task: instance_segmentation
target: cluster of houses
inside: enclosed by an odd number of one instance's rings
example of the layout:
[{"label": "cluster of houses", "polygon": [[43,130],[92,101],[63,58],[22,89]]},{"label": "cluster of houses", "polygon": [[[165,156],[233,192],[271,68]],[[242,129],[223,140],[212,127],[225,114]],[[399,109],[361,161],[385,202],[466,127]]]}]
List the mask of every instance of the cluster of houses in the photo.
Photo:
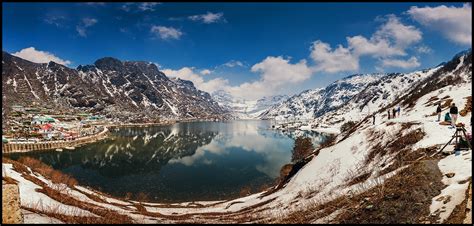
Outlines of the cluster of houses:
[{"label": "cluster of houses", "polygon": [[56,140],[72,140],[76,138],[93,134],[100,132],[106,122],[106,118],[101,115],[95,115],[87,113],[80,113],[53,111],[51,109],[38,107],[27,107],[16,105],[12,107],[11,113],[7,117],[7,126],[2,129],[2,143],[10,142],[21,141],[34,142]]}]

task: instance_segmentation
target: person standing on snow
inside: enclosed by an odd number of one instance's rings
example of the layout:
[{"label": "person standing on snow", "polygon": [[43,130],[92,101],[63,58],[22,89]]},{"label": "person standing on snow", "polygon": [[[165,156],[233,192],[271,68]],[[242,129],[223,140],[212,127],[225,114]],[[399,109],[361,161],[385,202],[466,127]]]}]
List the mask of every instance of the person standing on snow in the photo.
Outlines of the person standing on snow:
[{"label": "person standing on snow", "polygon": [[375,125],[375,114],[373,114],[373,125]]},{"label": "person standing on snow", "polygon": [[390,109],[388,109],[388,118],[390,121],[391,116],[390,118]]},{"label": "person standing on snow", "polygon": [[455,103],[452,103],[450,110],[451,120],[453,128],[454,127],[456,127],[457,116],[458,114],[458,109],[455,105]]},{"label": "person standing on snow", "polygon": [[398,111],[394,108],[393,107],[392,113],[392,117],[395,118],[396,118],[396,111]]},{"label": "person standing on snow", "polygon": [[441,115],[442,111],[441,107],[441,103],[438,103],[438,105],[436,111],[436,112],[438,116],[438,120],[437,120],[439,123]]},{"label": "person standing on snow", "polygon": [[401,110],[400,106],[398,106],[397,111],[398,117],[400,117],[400,114]]}]

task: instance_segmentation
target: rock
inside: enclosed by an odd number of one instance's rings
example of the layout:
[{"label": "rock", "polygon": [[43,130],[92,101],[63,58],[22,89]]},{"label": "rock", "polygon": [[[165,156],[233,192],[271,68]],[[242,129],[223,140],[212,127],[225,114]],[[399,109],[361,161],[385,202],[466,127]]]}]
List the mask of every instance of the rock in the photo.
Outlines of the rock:
[{"label": "rock", "polygon": [[455,176],[455,173],[449,173],[445,174],[446,177],[451,178]]},{"label": "rock", "polygon": [[23,223],[23,216],[21,212],[20,206],[19,189],[17,184],[2,184],[2,224],[19,224]]},{"label": "rock", "polygon": [[364,208],[367,210],[371,210],[375,207],[373,205],[369,205]]}]

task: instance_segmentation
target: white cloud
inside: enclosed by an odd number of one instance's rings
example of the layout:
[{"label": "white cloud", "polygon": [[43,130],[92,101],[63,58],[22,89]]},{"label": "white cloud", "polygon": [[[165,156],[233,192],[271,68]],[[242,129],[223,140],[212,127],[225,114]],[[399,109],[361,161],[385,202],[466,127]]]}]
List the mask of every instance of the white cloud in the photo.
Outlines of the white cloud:
[{"label": "white cloud", "polygon": [[57,15],[47,15],[45,19],[44,20],[47,24],[51,24],[56,26],[57,27],[63,27],[67,26],[65,24],[66,18],[65,16]]},{"label": "white cloud", "polygon": [[[414,26],[402,24],[399,18],[394,15],[389,15],[381,19],[384,23],[374,32],[370,38],[359,35],[350,37],[346,37],[347,43],[347,47],[340,45],[334,50],[331,49],[330,45],[319,40],[315,41],[311,47],[311,57],[316,64],[315,71],[321,71],[329,73],[333,73],[347,71],[357,71],[359,68],[359,61],[361,56],[370,56],[388,64],[395,68],[397,64],[405,68],[415,65],[415,61],[406,61],[411,64],[403,64],[399,61],[387,60],[387,58],[398,56],[407,56],[406,48],[407,49],[422,40],[422,32]],[[421,51],[428,51],[430,47],[424,46],[423,48],[414,50]],[[376,66],[376,70],[380,70],[381,66]]]},{"label": "white cloud", "polygon": [[330,73],[333,73],[345,71],[355,71],[359,69],[359,60],[357,56],[353,55],[350,50],[340,45],[333,51],[329,45],[317,39],[312,45],[310,49],[311,51],[310,55],[316,64],[314,70],[318,71],[322,71]]},{"label": "white cloud", "polygon": [[172,27],[158,26],[152,26],[151,30],[150,31],[161,38],[162,39],[180,39],[180,37],[184,34],[178,29],[176,29]]},{"label": "white cloud", "polygon": [[433,50],[429,47],[425,45],[422,45],[418,46],[415,48],[418,53],[420,53],[427,54],[432,52]]},{"label": "white cloud", "polygon": [[93,6],[105,6],[105,2],[87,2],[85,3],[82,4]]},{"label": "white cloud", "polygon": [[37,50],[33,47],[29,47],[21,50],[18,52],[13,53],[12,55],[19,57],[32,62],[39,63],[48,63],[51,61],[58,63],[58,64],[67,65],[71,64],[71,61],[67,60],[64,60],[58,57],[51,53],[44,51]]},{"label": "white cloud", "polygon": [[200,74],[205,75],[211,74],[212,72],[212,71],[208,69],[203,69],[205,70],[201,70],[200,73]]},{"label": "white cloud", "polygon": [[306,60],[302,60],[295,64],[290,64],[289,59],[285,59],[281,56],[277,57],[269,56],[261,62],[252,66],[251,71],[260,73],[260,79],[253,82],[247,82],[235,87],[228,87],[226,90],[234,96],[240,97],[246,99],[257,99],[261,97],[278,93],[283,88],[288,85],[300,83],[310,78],[312,71],[307,65]]},{"label": "white cloud", "polygon": [[93,18],[83,18],[83,20],[82,21],[85,27],[89,27],[92,26],[98,22],[97,19]]},{"label": "white cloud", "polygon": [[405,55],[405,51],[392,47],[388,41],[384,39],[373,39],[369,40],[362,36],[358,35],[353,37],[347,37],[348,47],[353,53],[357,56],[369,55],[377,57],[381,57],[397,55]]},{"label": "white cloud", "polygon": [[215,23],[220,22],[225,22],[224,14],[222,13],[215,13],[207,12],[206,14],[196,15],[189,16],[188,19],[195,21],[200,21],[207,24]]},{"label": "white cloud", "polygon": [[133,10],[133,12],[140,12],[151,11],[155,11],[155,7],[162,3],[152,2],[145,2],[141,3],[125,3],[120,6],[120,9],[124,11],[129,12]]},{"label": "white cloud", "polygon": [[411,7],[407,12],[413,19],[423,25],[441,33],[453,42],[465,45],[471,45],[472,41],[472,5],[467,3],[460,7],[453,7],[455,6],[448,7],[444,5],[433,7],[424,7],[420,8],[415,6]]},{"label": "white cloud", "polygon": [[138,9],[142,11],[153,11],[155,10],[155,6],[160,4],[162,3],[150,2],[144,2],[146,3],[141,3],[138,5]]},{"label": "white cloud", "polygon": [[232,60],[224,64],[223,65],[227,67],[234,67],[238,66],[240,67],[244,67],[244,64],[241,62],[236,60]]},{"label": "white cloud", "polygon": [[166,69],[162,70],[163,73],[169,77],[192,81],[197,88],[204,91],[211,93],[220,89],[225,89],[225,88],[228,84],[228,80],[226,80],[221,78],[217,78],[206,81],[201,76],[194,72],[194,68],[186,67],[184,67],[178,70]]},{"label": "white cloud", "polygon": [[398,48],[403,50],[410,45],[419,42],[422,38],[422,32],[415,27],[410,25],[405,25],[401,23],[399,18],[394,15],[387,15],[387,22],[381,26],[377,32],[372,36],[376,40],[392,40],[394,44],[394,47]]},{"label": "white cloud", "polygon": [[407,60],[395,59],[382,59],[382,65],[385,67],[396,67],[406,69],[416,68],[416,67],[420,66],[420,63],[419,63],[417,58],[416,57],[412,57]]},{"label": "white cloud", "polygon": [[88,27],[90,27],[94,25],[98,22],[98,20],[94,18],[83,18],[81,22],[81,23],[76,26],[76,30],[80,36],[85,37],[87,37],[87,33],[86,32]]}]

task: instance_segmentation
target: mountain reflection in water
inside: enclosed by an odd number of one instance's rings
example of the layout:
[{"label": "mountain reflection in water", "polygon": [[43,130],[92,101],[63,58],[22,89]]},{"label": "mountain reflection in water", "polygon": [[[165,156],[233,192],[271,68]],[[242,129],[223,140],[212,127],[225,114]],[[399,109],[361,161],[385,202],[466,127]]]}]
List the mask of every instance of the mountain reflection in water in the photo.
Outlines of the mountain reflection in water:
[{"label": "mountain reflection in water", "polygon": [[161,126],[142,128],[122,128],[114,130],[110,138],[102,141],[62,152],[50,151],[16,154],[9,155],[14,159],[23,156],[30,156],[38,159],[66,173],[72,174],[81,184],[118,196],[123,196],[128,192],[135,194],[142,192],[148,194],[153,201],[170,202],[201,200],[212,200],[234,198],[238,196],[241,189],[245,187],[249,187],[256,191],[263,185],[270,184],[278,177],[281,166],[290,162],[291,156],[291,150],[294,142],[291,136],[270,129],[270,123],[266,121],[233,121],[231,122],[194,122],[180,123],[169,126]]}]

